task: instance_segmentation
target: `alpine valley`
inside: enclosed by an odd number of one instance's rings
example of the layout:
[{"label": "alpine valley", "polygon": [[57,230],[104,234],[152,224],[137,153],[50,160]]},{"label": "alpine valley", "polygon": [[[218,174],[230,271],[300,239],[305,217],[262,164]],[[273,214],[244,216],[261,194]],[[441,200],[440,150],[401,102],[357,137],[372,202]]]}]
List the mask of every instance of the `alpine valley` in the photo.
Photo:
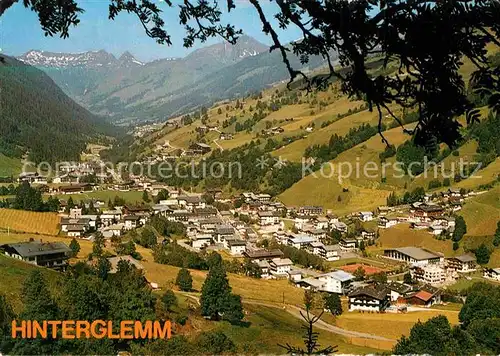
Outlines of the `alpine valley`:
[{"label": "alpine valley", "polygon": [[[173,115],[184,113],[203,105],[209,105],[218,100],[240,97],[252,92],[259,91],[275,83],[286,79],[288,74],[277,51],[270,53],[267,46],[248,36],[241,36],[235,46],[225,43],[220,43],[198,49],[183,58],[165,58],[146,63],[139,61],[130,52],[125,52],[118,58],[104,50],[74,54],[70,53],[55,53],[32,50],[17,58],[25,63],[43,70],[71,97],[96,114],[110,117],[114,122],[121,123],[164,120]],[[324,63],[322,57],[312,57],[306,69],[316,69]],[[291,57],[294,67],[301,67],[298,57]]]}]

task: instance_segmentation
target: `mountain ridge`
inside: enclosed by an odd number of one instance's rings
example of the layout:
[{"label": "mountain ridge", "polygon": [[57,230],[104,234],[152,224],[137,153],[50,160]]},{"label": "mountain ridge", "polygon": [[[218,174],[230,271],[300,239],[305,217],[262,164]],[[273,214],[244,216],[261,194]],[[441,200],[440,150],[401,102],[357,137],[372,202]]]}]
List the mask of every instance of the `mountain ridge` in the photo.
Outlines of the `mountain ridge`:
[{"label": "mountain ridge", "polygon": [[[112,121],[127,124],[131,122],[150,121],[163,121],[174,115],[190,111],[204,105],[261,90],[288,77],[286,69],[278,52],[269,52],[269,47],[244,34],[235,45],[220,43],[198,49],[183,58],[167,58],[145,63],[137,61],[133,55],[128,52],[123,53],[118,59],[101,50],[73,56],[69,54],[58,54],[63,60],[59,67],[54,54],[48,51],[49,59],[44,58],[39,52],[30,51],[22,59],[31,64],[45,63],[49,66],[40,66],[68,95],[94,113],[109,117]],[[308,67],[313,69],[324,64],[323,58],[312,56]],[[298,58],[290,54],[290,60],[296,68],[305,68]]]},{"label": "mountain ridge", "polygon": [[44,161],[52,163],[63,160],[76,160],[85,148],[87,142],[94,138],[111,134],[113,130],[108,124],[79,105],[65,94],[45,72],[19,61],[11,57],[3,56],[0,65],[0,70],[2,74],[2,94],[0,98],[1,111],[0,152],[8,157],[20,158],[28,151],[30,161],[37,163]]}]

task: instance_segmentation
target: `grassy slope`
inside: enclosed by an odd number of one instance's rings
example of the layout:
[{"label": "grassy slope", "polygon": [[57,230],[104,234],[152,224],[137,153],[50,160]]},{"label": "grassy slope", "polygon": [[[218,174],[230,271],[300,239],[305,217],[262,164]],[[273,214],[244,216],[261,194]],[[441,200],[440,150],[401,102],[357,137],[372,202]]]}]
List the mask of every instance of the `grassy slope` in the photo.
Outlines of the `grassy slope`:
[{"label": "grassy slope", "polygon": [[[239,275],[230,274],[229,279],[235,293],[240,294],[245,298],[279,303],[282,302],[284,292],[286,303],[300,304],[302,300],[303,294],[302,290],[294,287],[285,280],[276,281],[266,280],[259,280]],[[155,282],[162,286],[167,286],[174,282],[180,268],[171,266],[158,264],[154,262],[151,250],[137,246],[137,251],[145,258],[141,262],[144,266],[146,270],[146,276],[151,282]],[[27,234],[12,234],[0,233],[0,244],[11,242],[25,241],[31,236]],[[206,271],[192,270],[193,284],[193,289],[200,290],[207,273]],[[79,240],[81,248],[78,258],[85,261],[87,255],[92,251],[92,242],[85,240]],[[35,237],[44,241],[61,241],[69,244],[72,238],[41,235]]]},{"label": "grassy slope", "polygon": [[[20,299],[23,283],[32,271],[38,268],[27,263],[10,258],[0,254],[0,272],[1,270],[0,279],[0,293],[4,294],[16,312],[20,312],[22,307],[22,302]],[[51,284],[55,284],[60,275],[54,271],[46,269],[41,269]]]},{"label": "grassy slope", "polygon": [[421,312],[411,312],[404,314],[396,314],[390,313],[382,314],[360,313],[355,312],[351,313],[345,313],[337,318],[336,323],[339,327],[360,332],[367,332],[393,339],[398,339],[403,335],[409,335],[412,326],[419,320],[423,322],[438,315],[445,315],[452,324],[458,324],[458,311],[429,310]]},{"label": "grassy slope", "polygon": [[[302,335],[301,322],[297,319],[285,311],[275,308],[251,305],[246,304],[245,309],[247,315],[245,319],[251,324],[248,326],[234,326],[224,322],[219,328],[221,330],[239,345],[245,345],[247,349],[253,353],[266,354],[283,354],[284,349],[277,345],[288,343],[295,346],[303,346]],[[353,345],[346,342],[344,338],[323,330],[317,330],[320,334],[319,338],[319,342],[322,346],[331,345],[337,345],[340,353],[348,353],[363,354],[377,352],[376,349]]]},{"label": "grassy slope", "polygon": [[0,228],[5,229],[10,229],[10,231],[20,231],[30,233],[49,234],[53,235],[58,233],[59,216],[55,213],[43,213],[9,209],[0,209]]},{"label": "grassy slope", "polygon": [[453,185],[458,188],[473,189],[477,189],[480,185],[484,184],[488,184],[494,181],[496,181],[500,173],[500,156],[498,158],[487,166],[480,170],[474,175]]},{"label": "grassy slope", "polygon": [[380,229],[379,232],[380,236],[375,246],[367,248],[373,253],[383,253],[383,249],[387,248],[404,247],[411,246],[424,247],[436,252],[442,252],[447,256],[451,256],[457,253],[463,253],[462,248],[455,253],[452,248],[452,242],[448,240],[443,241],[435,239],[433,235],[423,230],[414,230],[410,229],[408,224],[400,224],[388,229]]},{"label": "grassy slope", "polygon": [[[460,159],[466,162],[473,162],[477,147],[477,142],[471,141],[458,148],[459,156],[455,156],[451,154],[441,162],[442,168],[438,168],[437,173],[438,171],[437,177],[441,182],[445,177],[449,177],[452,182],[455,175],[459,170]],[[427,172],[421,174],[414,179],[410,186],[410,190],[420,186],[425,188],[427,191],[429,182],[435,178],[434,169],[430,168]]]},{"label": "grassy slope", "polygon": [[[245,304],[246,316],[245,320],[250,323],[234,326],[224,322],[205,324],[201,325],[202,329],[214,327],[223,331],[238,345],[247,348],[249,352],[266,353],[279,353],[283,350],[276,344],[288,342],[295,345],[301,345],[302,330],[300,321],[284,311],[274,308]],[[285,281],[270,281],[258,280],[240,276],[229,275],[229,280],[234,292],[241,295],[245,298],[278,303],[282,301],[282,293],[285,293],[285,302],[293,304],[301,304],[303,291],[293,287]],[[22,309],[22,302],[19,298],[23,282],[36,267],[26,263],[0,255],[0,269],[2,273],[0,277],[0,293],[4,293],[17,312]],[[175,267],[153,263],[150,251],[138,246],[138,250],[144,258],[142,263],[146,269],[147,280],[159,282],[162,287],[171,286],[179,269]],[[343,337],[320,330],[320,340],[323,345],[330,344],[339,346],[339,351],[344,352],[366,353],[375,352],[374,345],[367,340],[352,340],[353,344],[367,345],[372,347],[358,346],[348,343]],[[192,270],[195,290],[200,290],[207,272]],[[0,234],[0,243],[26,240],[27,235],[5,234]],[[91,242],[80,240],[81,250],[77,258],[84,260],[86,255],[91,251]],[[56,281],[60,275],[50,270],[42,269],[55,289]],[[70,239],[58,237],[43,236],[44,241],[63,241],[68,243]]]},{"label": "grassy slope", "polygon": [[[379,162],[378,155],[385,147],[379,136],[374,136],[368,140],[339,155],[336,159],[330,162],[334,168],[333,174],[329,167],[324,170],[324,177],[320,174],[310,175],[304,178],[280,195],[280,199],[287,205],[320,205],[330,209],[334,209],[336,214],[340,214],[363,210],[371,210],[380,205],[384,205],[387,197],[393,188],[388,185],[385,187],[381,186],[380,172],[368,172],[373,178],[365,177],[362,166],[369,161]],[[400,144],[408,138],[400,128],[394,128],[384,134],[391,144]],[[342,162],[347,162],[352,164],[353,173],[348,179],[340,177],[338,168],[342,167],[343,172],[348,172],[347,166],[340,166]],[[359,162],[361,169],[356,173],[356,162]],[[342,188],[348,188],[350,192],[343,192]],[[387,177],[391,172],[387,170]],[[392,180],[388,179],[390,185]]]},{"label": "grassy slope", "polygon": [[[201,331],[214,328],[222,331],[233,340],[240,350],[244,349],[251,353],[273,353],[278,354],[283,352],[277,343],[289,343],[297,346],[302,345],[302,338],[301,322],[285,311],[275,308],[245,304],[244,308],[246,312],[245,322],[240,325],[232,325],[226,322],[213,323],[200,321],[199,325]],[[0,277],[0,293],[4,294],[17,313],[22,312],[22,302],[20,298],[24,282],[31,272],[39,267],[0,255],[0,269],[2,273]],[[322,345],[338,345],[340,352],[369,353],[377,352],[376,349],[349,344],[345,339],[335,334],[320,330],[320,341]],[[49,282],[51,289],[56,290],[58,281],[62,275],[54,271],[42,268],[41,270]]]},{"label": "grassy slope", "polygon": [[[378,116],[375,112],[364,111],[349,116],[339,120],[323,128],[317,126],[316,130],[309,134],[308,134],[306,138],[298,140],[284,147],[273,152],[273,156],[280,156],[284,159],[292,161],[296,161],[300,162],[307,147],[317,144],[323,144],[327,143],[332,135],[336,133],[341,136],[346,135],[351,128],[359,126],[364,123],[369,123],[373,125],[377,122]],[[331,120],[335,119],[336,115],[331,114]]]},{"label": "grassy slope", "polygon": [[[300,321],[291,316],[286,312],[279,309],[245,304],[247,325],[233,326],[226,323],[209,324],[210,329],[214,327],[222,330],[236,342],[239,346],[243,346],[250,351],[258,353],[278,353],[282,350],[276,344],[288,342],[295,345],[300,345],[301,338]],[[267,302],[281,303],[284,294],[286,304],[301,304],[303,291],[290,285],[287,281],[272,281],[258,280],[242,276],[229,274],[229,280],[234,292],[241,295],[246,300],[255,300]],[[346,329],[371,333],[387,337],[396,337],[398,332],[405,333],[417,319],[427,318],[431,314],[423,313],[414,313],[405,316],[385,315],[370,315],[362,317],[366,322],[359,322],[360,314],[354,313],[347,313],[337,320],[337,324]],[[23,281],[34,267],[19,261],[0,256],[0,266],[4,272],[0,277],[0,286],[9,286],[9,288],[0,288],[0,292],[6,293],[18,311],[20,306],[19,295]],[[320,330],[320,341],[322,345],[332,344],[339,346],[339,352],[362,353],[375,352],[374,348],[383,349],[389,349],[392,344],[370,340],[351,338],[347,340],[339,336]],[[179,268],[154,263],[152,258],[151,251],[137,245],[137,251],[145,258],[140,262],[144,265],[147,279],[157,283],[164,288],[172,285],[178,272]],[[207,272],[192,270],[194,289],[199,291]],[[0,243],[25,240],[28,235],[0,234]],[[84,261],[86,256],[91,250],[92,246],[89,241],[79,240],[81,248],[78,258]],[[43,236],[44,241],[60,241],[69,242],[70,238]],[[56,276],[50,271],[46,271],[50,279],[56,281]],[[204,330],[208,325],[202,324],[198,331]],[[403,324],[397,324],[399,319]],[[326,322],[336,322],[330,320]]]},{"label": "grassy slope", "polygon": [[22,167],[21,161],[17,159],[8,157],[0,153],[0,177],[4,177],[14,175],[14,176],[18,175],[21,171]]},{"label": "grassy slope", "polygon": [[467,231],[467,235],[472,236],[478,236],[493,235],[495,231],[497,223],[500,219],[500,186],[497,185],[495,188],[485,193],[468,200],[459,214],[463,216],[466,222],[468,228]]}]

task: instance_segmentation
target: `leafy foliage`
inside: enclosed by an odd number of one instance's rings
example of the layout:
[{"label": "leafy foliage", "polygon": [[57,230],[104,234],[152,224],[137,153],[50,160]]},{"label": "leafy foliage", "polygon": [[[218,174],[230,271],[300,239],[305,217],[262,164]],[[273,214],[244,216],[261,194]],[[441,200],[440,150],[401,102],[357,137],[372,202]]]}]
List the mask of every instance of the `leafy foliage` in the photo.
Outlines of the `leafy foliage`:
[{"label": "leafy foliage", "polygon": [[498,221],[497,224],[497,228],[495,232],[493,243],[495,247],[496,247],[500,246],[500,221]]},{"label": "leafy foliage", "polygon": [[463,331],[458,326],[452,327],[446,317],[441,315],[434,317],[423,323],[419,321],[412,328],[409,337],[403,336],[398,342],[392,351],[396,354],[428,354],[437,355],[462,354],[473,354],[477,349],[477,345],[472,337]]},{"label": "leafy foliage", "polygon": [[305,157],[311,157],[316,158],[323,162],[329,161],[337,157],[341,153],[351,148],[373,136],[378,133],[378,129],[368,124],[364,124],[356,128],[351,128],[346,136],[342,137],[335,134],[330,137],[328,144],[322,145],[315,145],[307,148],[305,152]]},{"label": "leafy foliage", "polygon": [[342,305],[341,300],[339,295],[335,293],[325,293],[323,296],[324,305],[324,309],[328,310],[332,315],[336,316],[341,315],[343,311],[342,309]]},{"label": "leafy foliage", "polygon": [[292,246],[280,245],[276,247],[283,252],[285,258],[289,258],[294,263],[302,266],[309,267],[319,270],[326,270],[326,267],[323,262],[324,261],[321,257],[311,254],[303,249],[298,249]]},{"label": "leafy foliage", "polygon": [[50,196],[46,202],[43,201],[42,194],[39,188],[31,187],[28,182],[24,182],[17,187],[11,185],[8,187],[0,187],[0,193],[6,193],[1,195],[15,195],[14,200],[8,200],[0,201],[0,208],[9,208],[32,211],[45,212],[57,212],[60,206],[60,202],[57,198]]},{"label": "leafy foliage", "polygon": [[214,354],[214,355],[234,352],[236,349],[235,345],[232,340],[223,333],[219,331],[211,331],[207,332],[204,332],[199,335],[196,341],[199,348],[208,354]]},{"label": "leafy foliage", "polygon": [[177,297],[175,295],[173,291],[169,289],[161,296],[161,301],[164,308],[168,311],[170,311],[172,307],[177,305],[178,303]]},{"label": "leafy foliage", "polygon": [[71,252],[73,257],[76,257],[78,253],[80,250],[80,245],[76,239],[74,238],[73,238],[69,246],[72,252]]},{"label": "leafy foliage", "polygon": [[478,264],[483,265],[488,264],[490,257],[491,252],[485,244],[483,243],[475,250],[475,254]]},{"label": "leafy foliage", "polygon": [[183,291],[191,291],[192,287],[192,278],[190,273],[188,269],[184,268],[180,269],[176,278],[175,284]]},{"label": "leafy foliage", "polygon": [[202,287],[202,293],[200,299],[201,311],[202,315],[208,317],[212,320],[219,320],[221,317],[231,322],[239,322],[243,317],[243,311],[240,296],[234,295],[231,292],[231,288],[221,261],[216,261],[210,265],[210,269],[207,277]]},{"label": "leafy foliage", "polygon": [[462,216],[457,216],[455,219],[455,227],[452,238],[453,238],[453,241],[458,242],[462,239],[465,234],[466,234],[467,230],[466,222]]},{"label": "leafy foliage", "polygon": [[486,354],[497,354],[499,350],[498,336],[500,331],[500,287],[485,283],[476,283],[469,289],[466,301],[459,314],[460,325],[452,327],[446,317],[441,315],[430,319],[426,323],[418,322],[413,326],[408,337],[404,336],[399,340],[393,350],[394,354],[427,354],[440,355],[481,353]]},{"label": "leafy foliage", "polygon": [[[474,108],[459,72],[462,57],[469,59],[478,68],[472,77],[473,87],[489,96],[488,104],[497,111],[500,104],[500,67],[490,68],[486,47],[490,43],[498,44],[500,28],[498,18],[499,6],[496,0],[462,0],[438,2],[426,0],[407,1],[385,0],[336,1],[328,6],[316,1],[277,1],[276,23],[269,19],[259,0],[251,0],[250,3],[256,11],[264,32],[272,38],[271,52],[277,50],[292,81],[300,78],[309,88],[315,84],[322,88],[332,77],[341,81],[343,91],[353,97],[363,97],[370,109],[377,108],[381,124],[383,108],[397,121],[401,121],[387,106],[393,102],[409,109],[416,109],[419,116],[417,128],[413,131],[417,143],[422,144],[434,140],[452,145],[460,139],[460,125],[456,118]],[[203,1],[194,4],[187,0],[180,5],[174,14],[185,29],[184,45],[190,48],[197,40],[202,42],[219,35],[234,45],[240,33],[232,24],[221,24],[221,9],[217,2]],[[148,36],[163,44],[171,45],[171,36],[165,29],[165,22],[160,16],[160,7],[147,0],[139,2],[112,0],[109,9],[109,18],[114,19],[121,11],[136,15]],[[35,2],[25,1],[25,6],[38,13],[41,25],[48,35],[59,34],[66,38],[69,26],[78,24],[78,15],[82,10],[72,1],[54,3],[50,1],[42,6]],[[290,62],[291,52],[300,59],[301,65],[308,63],[314,56],[320,56],[327,62],[328,74],[310,78]],[[382,56],[385,70],[392,61],[398,61],[399,67],[395,75],[383,70],[374,75],[370,74],[366,65],[373,55]],[[277,27],[281,30],[292,28],[300,31],[303,38],[288,45],[282,44]],[[347,71],[336,71],[332,59],[334,53]],[[6,0],[2,5],[0,14],[13,4],[15,0]],[[236,1],[227,0],[227,12],[236,7]],[[166,0],[165,5],[171,8],[175,4]]]}]

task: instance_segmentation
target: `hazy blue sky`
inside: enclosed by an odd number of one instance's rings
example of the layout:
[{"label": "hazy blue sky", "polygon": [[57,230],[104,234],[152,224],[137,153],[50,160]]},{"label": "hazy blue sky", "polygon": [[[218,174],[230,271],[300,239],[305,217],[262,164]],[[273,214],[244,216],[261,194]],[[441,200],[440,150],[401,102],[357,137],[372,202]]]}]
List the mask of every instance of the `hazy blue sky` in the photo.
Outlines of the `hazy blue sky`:
[{"label": "hazy blue sky", "polygon": [[[0,47],[3,53],[11,55],[20,55],[32,49],[57,52],[80,52],[103,49],[118,56],[128,49],[137,59],[146,61],[158,58],[173,57],[182,57],[194,49],[185,49],[182,44],[183,27],[178,24],[177,9],[172,10],[165,4],[159,4],[164,10],[163,16],[168,31],[172,36],[173,45],[169,47],[164,45],[159,45],[153,40],[146,36],[142,27],[137,18],[126,13],[119,14],[115,21],[108,20],[107,15],[109,1],[103,0],[80,0],[79,4],[86,12],[80,15],[81,23],[76,27],[71,28],[70,37],[66,39],[55,37],[45,37],[40,27],[37,15],[23,6],[21,1],[9,8],[0,19]],[[270,39],[261,31],[262,27],[252,6],[245,0],[236,0],[237,7],[229,13],[225,12],[223,17],[226,22],[230,21],[249,35],[266,44],[270,44]],[[282,33],[284,43],[299,38],[299,31],[290,30]],[[264,3],[264,9],[269,16],[275,13],[274,4]],[[209,44],[220,42],[221,39],[212,40]],[[197,48],[208,44],[197,44]]]}]

